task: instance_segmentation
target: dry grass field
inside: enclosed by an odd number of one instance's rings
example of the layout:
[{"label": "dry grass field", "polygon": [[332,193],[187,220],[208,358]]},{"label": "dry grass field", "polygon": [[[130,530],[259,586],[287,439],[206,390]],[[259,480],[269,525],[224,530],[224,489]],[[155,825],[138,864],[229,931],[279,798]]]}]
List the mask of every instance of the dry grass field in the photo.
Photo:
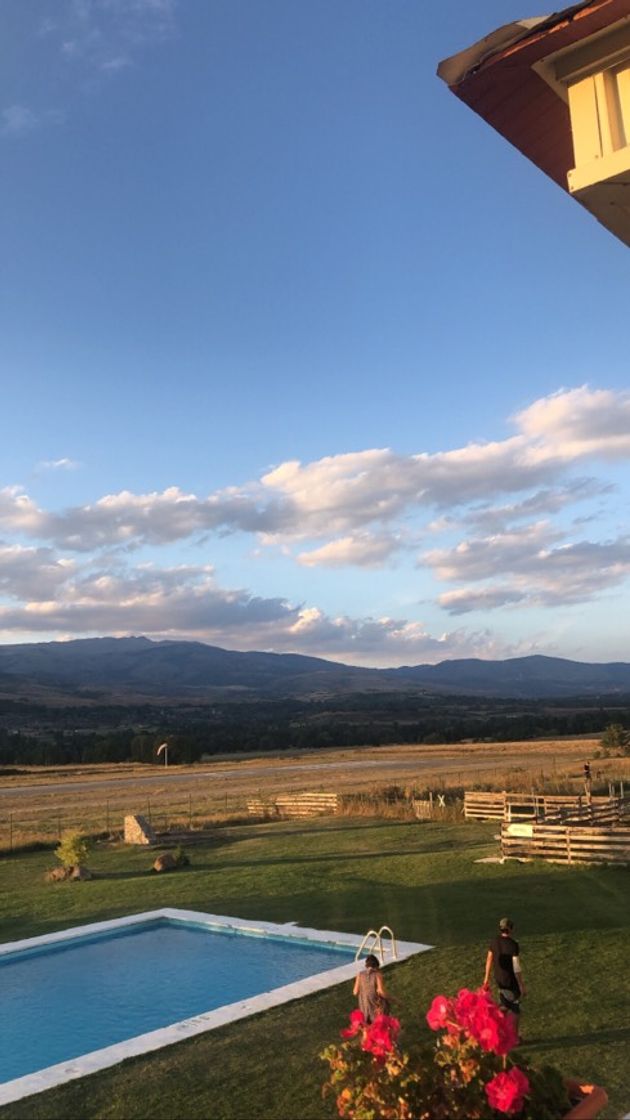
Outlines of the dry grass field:
[{"label": "dry grass field", "polygon": [[21,773],[0,775],[0,851],[39,841],[53,842],[65,828],[80,828],[89,832],[119,832],[125,813],[144,813],[160,831],[178,825],[189,827],[240,821],[247,815],[247,798],[258,797],[268,800],[280,793],[320,790],[360,794],[371,800],[391,786],[418,791],[460,791],[471,787],[558,792],[580,790],[583,760],[591,759],[595,784],[607,788],[608,781],[630,780],[630,759],[597,759],[598,740],[573,739],[488,744],[397,746],[327,750],[278,755],[222,757],[211,763],[161,768],[137,764],[119,764],[48,768],[27,768]]}]

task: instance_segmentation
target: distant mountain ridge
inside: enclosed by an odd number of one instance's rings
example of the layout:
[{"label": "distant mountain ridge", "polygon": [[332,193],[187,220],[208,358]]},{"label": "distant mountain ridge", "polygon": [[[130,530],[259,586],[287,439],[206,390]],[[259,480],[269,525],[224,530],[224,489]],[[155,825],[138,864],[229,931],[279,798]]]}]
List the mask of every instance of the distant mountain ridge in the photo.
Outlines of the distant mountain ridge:
[{"label": "distant mountain ridge", "polygon": [[495,661],[476,659],[449,660],[433,665],[404,666],[396,669],[367,669],[303,655],[231,651],[192,641],[154,641],[144,637],[104,638],[0,646],[0,695],[36,695],[43,703],[48,692],[67,702],[86,695],[103,703],[143,696],[154,703],[157,697],[209,700],[218,693],[278,697],[328,696],[361,691],[420,691],[505,698],[540,699],[565,696],[630,694],[630,663],[586,663],[538,655]]}]

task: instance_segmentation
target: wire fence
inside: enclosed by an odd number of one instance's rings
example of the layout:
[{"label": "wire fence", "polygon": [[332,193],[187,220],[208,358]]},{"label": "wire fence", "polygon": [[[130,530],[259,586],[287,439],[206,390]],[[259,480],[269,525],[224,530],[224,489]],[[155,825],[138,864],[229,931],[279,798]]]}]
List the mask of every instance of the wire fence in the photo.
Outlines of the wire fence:
[{"label": "wire fence", "polygon": [[134,797],[121,800],[107,798],[97,803],[51,804],[29,808],[15,807],[0,814],[0,853],[7,853],[32,846],[56,844],[66,830],[75,829],[93,836],[122,836],[125,816],[141,814],[146,817],[157,834],[178,829],[195,831],[216,823],[243,820],[247,819],[246,796],[196,797],[193,793],[177,799],[157,796]]}]

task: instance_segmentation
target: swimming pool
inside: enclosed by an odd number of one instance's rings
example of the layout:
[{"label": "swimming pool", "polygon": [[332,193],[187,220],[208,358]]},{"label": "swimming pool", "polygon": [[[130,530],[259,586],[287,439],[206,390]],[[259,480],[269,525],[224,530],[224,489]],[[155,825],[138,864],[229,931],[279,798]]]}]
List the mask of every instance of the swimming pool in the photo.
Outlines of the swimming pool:
[{"label": "swimming pool", "polygon": [[[0,1086],[0,1105],[115,1063],[133,1055],[146,1052],[350,978],[357,972],[354,957],[361,939],[353,935],[297,928],[171,909],[163,909],[0,946]],[[429,946],[399,943],[399,960]]]}]

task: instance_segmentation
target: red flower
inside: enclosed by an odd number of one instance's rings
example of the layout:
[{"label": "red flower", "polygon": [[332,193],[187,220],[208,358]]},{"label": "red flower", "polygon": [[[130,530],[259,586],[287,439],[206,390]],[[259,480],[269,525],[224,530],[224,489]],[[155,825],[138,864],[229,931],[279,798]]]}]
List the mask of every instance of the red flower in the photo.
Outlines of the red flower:
[{"label": "red flower", "polygon": [[445,1028],[448,1024],[448,1020],[454,1015],[453,1001],[442,995],[438,995],[434,999],[429,1010],[426,1015],[426,1020],[430,1028],[435,1031]]},{"label": "red flower", "polygon": [[529,1091],[530,1086],[527,1077],[519,1068],[515,1067],[507,1072],[502,1072],[498,1074],[484,1087],[490,1106],[500,1112],[508,1114],[514,1114],[520,1112],[524,1102],[523,1098]]},{"label": "red flower", "polygon": [[518,1031],[513,1017],[506,1014],[488,997],[480,996],[474,1010],[469,1014],[467,1026],[470,1033],[484,1050],[500,1055],[506,1055],[518,1042]]},{"label": "red flower", "polygon": [[352,1038],[362,1030],[366,1025],[365,1019],[363,1013],[357,1009],[352,1011],[349,1016],[351,1025],[349,1028],[343,1029],[340,1033],[343,1038]]},{"label": "red flower", "polygon": [[480,1003],[480,994],[465,988],[460,990],[454,1003],[455,1014],[458,1024],[465,1029],[469,1029],[471,1020]]},{"label": "red flower", "polygon": [[401,1022],[395,1018],[385,1015],[379,1015],[366,1029],[361,1046],[364,1051],[372,1053],[374,1057],[381,1061],[394,1049]]},{"label": "red flower", "polygon": [[484,1051],[498,1053],[498,1048],[500,1044],[500,1033],[497,1018],[489,1008],[477,1008],[471,1018],[469,1029],[470,1033]]}]

